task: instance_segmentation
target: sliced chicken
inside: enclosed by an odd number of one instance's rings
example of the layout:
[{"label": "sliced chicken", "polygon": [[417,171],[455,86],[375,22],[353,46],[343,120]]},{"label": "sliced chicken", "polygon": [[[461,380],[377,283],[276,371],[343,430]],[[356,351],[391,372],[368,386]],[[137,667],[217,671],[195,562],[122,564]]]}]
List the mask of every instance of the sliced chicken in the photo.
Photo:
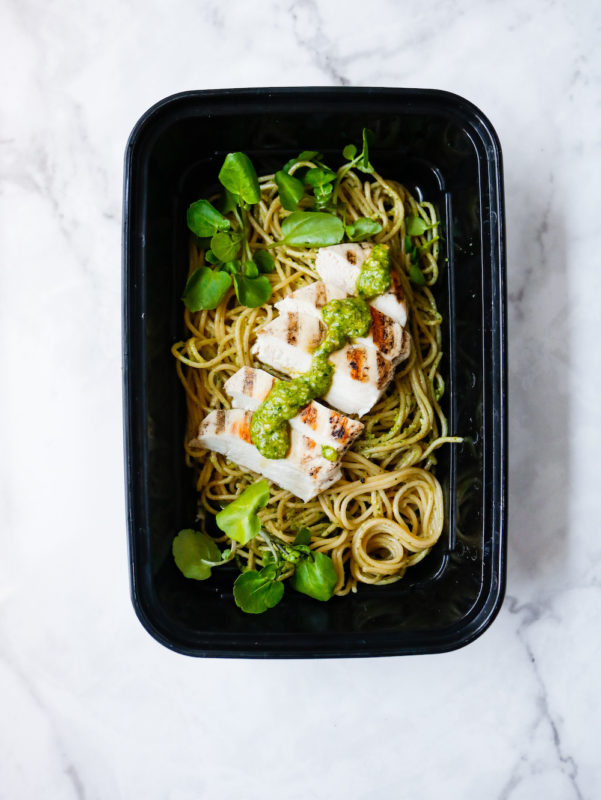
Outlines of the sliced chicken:
[{"label": "sliced chicken", "polygon": [[[372,325],[368,336],[354,339],[354,343],[369,347],[376,347],[384,357],[392,361],[394,365],[408,357],[409,339],[402,326],[378,310],[372,305],[370,309],[372,320]],[[326,303],[333,299],[342,299],[346,296],[343,290],[327,286],[323,281],[318,281],[293,292],[282,300],[274,305],[281,313],[289,313],[308,314],[321,320],[321,310]]]},{"label": "sliced chicken", "polygon": [[[353,413],[362,416],[370,410],[387,386],[394,374],[394,365],[373,346],[352,342],[330,355],[330,360],[335,366],[331,388],[324,398],[328,403],[344,413]],[[283,313],[276,319],[265,325],[257,335],[257,340],[252,350],[259,360],[288,375],[298,375],[311,369],[312,352],[297,342],[311,339],[318,344],[327,327],[315,317],[306,314]],[[403,352],[409,353],[409,334],[403,331]]]},{"label": "sliced chicken", "polygon": [[342,476],[339,465],[324,458],[321,453],[321,448],[313,439],[303,435],[292,429],[290,451],[285,459],[265,459],[251,442],[250,429],[252,412],[241,409],[224,410],[211,411],[200,424],[198,436],[193,444],[222,454],[237,464],[266,477],[282,488],[292,493],[306,502],[335,483]]},{"label": "sliced chicken", "polygon": [[[364,425],[317,402],[311,402],[288,422],[292,429],[315,440],[320,446],[328,446],[340,453],[344,452],[363,430]],[[225,391],[232,399],[233,406],[254,412],[267,396],[272,388],[275,379],[265,371],[244,366],[224,384]]]},{"label": "sliced chicken", "polygon": [[[366,244],[349,243],[320,248],[316,257],[315,268],[322,280],[330,287],[334,287],[350,295],[356,294],[356,284],[361,270],[361,266],[370,253],[373,246]],[[370,305],[404,327],[407,322],[407,303],[402,291],[398,275],[391,269],[392,285],[390,290],[370,301]]]},{"label": "sliced chicken", "polygon": [[251,350],[261,361],[288,375],[298,375],[311,369],[312,353],[319,345],[327,330],[327,326],[315,316],[293,312],[280,314],[276,319],[263,326],[257,334],[257,339]]},{"label": "sliced chicken", "polygon": [[354,413],[361,417],[370,411],[387,387],[394,374],[394,366],[374,348],[350,344],[331,354],[329,360],[334,364],[335,370],[331,387],[324,399],[330,404],[346,413]]},{"label": "sliced chicken", "polygon": [[330,301],[336,299],[343,299],[348,296],[347,292],[342,289],[335,286],[330,286],[322,281],[316,281],[291,293],[274,305],[281,313],[286,312],[297,312],[310,314],[321,319],[321,309]]}]

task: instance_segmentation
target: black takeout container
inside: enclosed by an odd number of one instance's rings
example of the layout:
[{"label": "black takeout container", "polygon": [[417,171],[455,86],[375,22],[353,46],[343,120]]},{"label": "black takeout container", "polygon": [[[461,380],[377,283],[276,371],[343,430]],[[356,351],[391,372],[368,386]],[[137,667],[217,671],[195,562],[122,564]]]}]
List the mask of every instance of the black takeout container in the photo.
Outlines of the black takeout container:
[{"label": "black takeout container", "polygon": [[[127,511],[133,606],[142,624],[159,642],[181,653],[200,656],[289,657],[368,656],[444,652],[467,644],[484,631],[501,607],[505,586],[506,437],[505,247],[501,152],[495,131],[477,107],[455,95],[435,90],[351,88],[346,87],[190,91],[167,98],[151,108],[136,125],[127,144],[125,166],[123,256],[123,356]],[[445,530],[431,553],[396,583],[382,588],[362,586],[356,594],[322,603],[288,589],[280,605],[261,615],[245,615],[235,606],[232,595],[233,567],[220,568],[204,583],[185,579],[172,562],[171,543],[176,531],[194,524],[196,506],[193,474],[184,464],[185,400],[169,347],[184,334],[181,296],[187,273],[188,235],[185,212],[189,203],[218,190],[217,174],[226,153],[241,150],[250,156],[260,174],[274,171],[302,149],[318,149],[335,168],[347,143],[360,143],[363,126],[376,132],[370,159],[380,174],[400,181],[436,205],[444,225],[445,251],[436,295],[443,322],[445,394],[442,401],[451,432],[466,437],[462,445],[447,445],[439,451],[437,474],[445,494]]]}]

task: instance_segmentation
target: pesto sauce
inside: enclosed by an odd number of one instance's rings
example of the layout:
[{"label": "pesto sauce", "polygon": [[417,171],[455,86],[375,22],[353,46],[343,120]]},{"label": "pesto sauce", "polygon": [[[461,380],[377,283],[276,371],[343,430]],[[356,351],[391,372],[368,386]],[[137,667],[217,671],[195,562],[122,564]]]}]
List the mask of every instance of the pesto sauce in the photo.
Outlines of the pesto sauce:
[{"label": "pesto sauce", "polygon": [[357,294],[368,299],[375,297],[384,293],[390,288],[391,282],[391,277],[388,246],[380,244],[373,247],[369,256],[365,261],[362,266],[360,274],[356,284]]},{"label": "pesto sauce", "polygon": [[[276,380],[269,394],[253,415],[250,430],[252,442],[265,458],[274,459],[286,458],[290,445],[290,428],[287,422],[312,400],[327,394],[332,382],[334,367],[329,361],[329,355],[343,347],[349,339],[367,336],[371,326],[371,314],[367,300],[387,291],[391,282],[388,246],[376,244],[363,264],[356,285],[358,296],[329,301],[322,309],[322,317],[328,328],[325,338],[313,353],[311,367],[308,372],[288,381]],[[326,459],[335,461],[337,457],[336,450],[323,445],[321,452]]]},{"label": "pesto sauce", "polygon": [[326,459],[333,462],[337,460],[338,456],[338,452],[332,447],[326,445],[322,445],[321,450],[322,456]]}]

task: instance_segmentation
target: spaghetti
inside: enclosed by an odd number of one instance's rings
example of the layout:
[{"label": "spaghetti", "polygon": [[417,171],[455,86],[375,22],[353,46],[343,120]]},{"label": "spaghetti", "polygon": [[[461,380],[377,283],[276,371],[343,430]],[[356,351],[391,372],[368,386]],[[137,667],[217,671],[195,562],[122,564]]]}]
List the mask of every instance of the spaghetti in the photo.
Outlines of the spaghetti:
[{"label": "spaghetti", "polygon": [[[363,420],[365,432],[342,457],[342,480],[307,503],[271,483],[269,504],[259,514],[264,531],[290,545],[301,526],[310,529],[312,549],[330,555],[338,577],[334,593],[340,596],[356,590],[359,583],[387,585],[402,578],[407,568],[423,559],[441,535],[444,516],[442,490],[433,472],[436,449],[445,443],[462,441],[448,435],[447,422],[439,404],[445,386],[438,368],[442,357],[440,324],[442,320],[430,288],[438,278],[438,222],[433,204],[418,201],[400,184],[373,173],[374,182],[364,181],[353,171],[345,172],[338,189],[338,202],[344,209],[347,224],[365,216],[378,221],[383,228],[372,241],[389,244],[392,266],[398,273],[408,305],[412,345],[410,357],[398,368],[389,388]],[[242,366],[265,367],[250,354],[257,330],[274,317],[274,303],[319,277],[314,269],[316,250],[283,246],[273,248],[276,269],[269,277],[273,293],[269,303],[256,309],[240,305],[232,288],[215,311],[184,312],[188,338],[173,345],[178,374],[186,391],[188,412],[187,462],[196,469],[200,514],[215,514],[258,478],[216,452],[199,449],[193,445],[201,420],[212,410],[232,407],[222,385]],[[248,210],[246,249],[249,255],[282,239],[281,224],[285,216],[273,174],[260,178],[261,200]],[[242,565],[256,570],[273,555],[269,537],[256,537],[244,546],[223,537]],[[405,220],[410,214],[424,221],[427,230],[412,240],[419,250],[423,286],[410,281],[412,264],[405,234]],[[204,253],[193,236],[190,245],[190,274],[204,263]],[[312,162],[299,162],[290,170],[314,166]]]}]

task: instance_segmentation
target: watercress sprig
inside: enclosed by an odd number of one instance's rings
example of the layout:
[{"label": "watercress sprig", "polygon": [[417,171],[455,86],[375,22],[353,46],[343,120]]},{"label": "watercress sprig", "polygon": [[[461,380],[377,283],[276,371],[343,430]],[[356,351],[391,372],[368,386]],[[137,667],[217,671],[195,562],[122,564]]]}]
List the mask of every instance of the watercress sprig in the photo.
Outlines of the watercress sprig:
[{"label": "watercress sprig", "polygon": [[333,214],[321,211],[295,211],[284,219],[281,226],[283,238],[272,245],[276,246],[284,244],[295,247],[320,247],[338,244],[342,241],[344,234],[344,226],[342,220]]},{"label": "watercress sprig", "polygon": [[[275,269],[272,254],[257,255],[253,260],[247,239],[249,206],[260,201],[260,186],[255,168],[246,154],[236,152],[227,154],[218,176],[224,190],[220,212],[208,200],[202,199],[190,204],[187,214],[188,227],[200,238],[209,240],[209,247],[205,253],[205,265],[198,268],[188,279],[182,298],[188,309],[193,312],[205,309],[214,309],[223,301],[232,284],[239,303],[252,308],[262,305],[268,301],[272,291],[270,282],[266,275]],[[224,213],[232,213],[233,221],[225,217]]]},{"label": "watercress sprig", "polygon": [[419,254],[424,253],[440,239],[438,235],[431,238],[421,245],[414,244],[412,237],[419,237],[424,235],[428,231],[438,226],[439,222],[437,221],[428,225],[422,218],[416,215],[409,215],[405,221],[405,229],[406,233],[404,242],[405,246],[405,251],[410,255],[409,277],[412,283],[418,286],[423,286],[427,284],[426,278],[422,270],[419,265]]},{"label": "watercress sprig", "polygon": [[277,579],[277,565],[270,564],[260,570],[247,570],[237,577],[233,587],[234,600],[239,608],[246,613],[258,614],[272,608],[280,602],[284,593],[284,584]]},{"label": "watercress sprig", "polygon": [[346,145],[342,152],[344,157],[348,161],[338,171],[333,191],[333,201],[336,202],[340,185],[344,177],[350,170],[355,168],[364,173],[371,174],[375,171],[369,159],[369,149],[374,137],[373,131],[364,127],[362,134],[362,151],[357,155],[357,147],[353,144]]},{"label": "watercress sprig", "polygon": [[256,512],[266,506],[269,500],[269,482],[264,479],[247,487],[237,498],[222,509],[216,516],[216,524],[226,535],[243,545],[245,545],[259,533],[261,525]]},{"label": "watercress sprig", "polygon": [[360,242],[373,237],[382,231],[382,225],[378,222],[370,218],[365,217],[361,217],[351,223],[345,225],[345,231],[348,239],[352,242]]},{"label": "watercress sprig", "polygon": [[177,566],[185,577],[196,580],[205,580],[211,576],[211,568],[229,559],[230,553],[221,553],[213,539],[205,533],[191,529],[185,529],[180,531],[173,541],[172,546],[172,553]]}]

